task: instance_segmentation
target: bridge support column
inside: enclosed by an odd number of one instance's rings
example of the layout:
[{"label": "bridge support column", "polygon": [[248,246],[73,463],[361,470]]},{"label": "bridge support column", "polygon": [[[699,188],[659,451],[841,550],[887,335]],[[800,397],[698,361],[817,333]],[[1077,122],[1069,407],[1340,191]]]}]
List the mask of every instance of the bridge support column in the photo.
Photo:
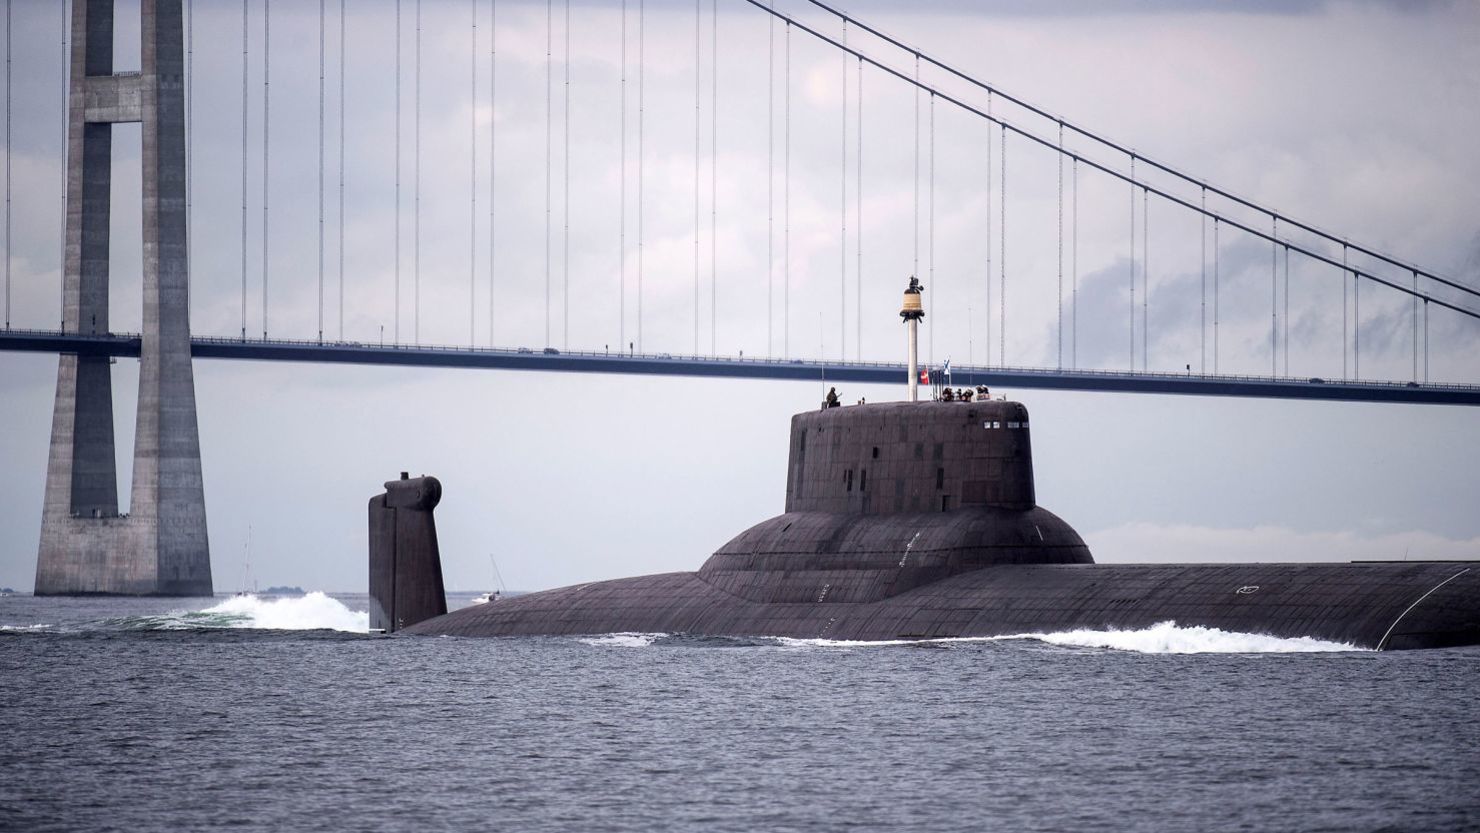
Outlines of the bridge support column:
[{"label": "bridge support column", "polygon": [[131,504],[128,514],[119,513],[115,467],[110,360],[107,356],[65,355],[60,356],[35,589],[36,594],[210,595],[212,588],[190,345],[186,221],[183,20],[181,0],[142,0],[141,72],[113,74],[113,0],[73,0],[68,146],[68,204],[63,294],[63,327],[67,332],[107,333],[112,123],[142,122],[143,321]]}]

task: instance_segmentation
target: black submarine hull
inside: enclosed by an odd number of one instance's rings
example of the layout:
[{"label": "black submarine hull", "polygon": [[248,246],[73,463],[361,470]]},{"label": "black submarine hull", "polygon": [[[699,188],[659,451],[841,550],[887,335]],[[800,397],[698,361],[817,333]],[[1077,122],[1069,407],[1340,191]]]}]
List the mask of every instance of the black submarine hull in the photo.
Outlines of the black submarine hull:
[{"label": "black submarine hull", "polygon": [[1456,562],[1196,565],[1000,565],[963,573],[873,602],[753,602],[721,590],[690,571],[583,584],[475,605],[409,627],[406,633],[463,636],[517,636],[628,632],[808,638],[863,641],[1005,636],[1081,630],[1140,629],[1164,622],[1291,638],[1307,637],[1370,649],[1415,649],[1480,644],[1480,568]]},{"label": "black submarine hull", "polygon": [[699,570],[589,583],[496,601],[452,612],[439,605],[441,577],[431,511],[441,490],[434,478],[394,481],[370,504],[373,627],[430,635],[503,636],[646,632],[870,641],[1038,634],[1074,630],[1139,629],[1165,622],[1289,638],[1306,637],[1372,649],[1428,648],[1480,644],[1480,562],[1428,562],[1100,565],[1071,526],[1036,503],[1027,408],[1013,401],[891,403],[829,408],[792,417],[785,511],[744,531],[716,551]]}]

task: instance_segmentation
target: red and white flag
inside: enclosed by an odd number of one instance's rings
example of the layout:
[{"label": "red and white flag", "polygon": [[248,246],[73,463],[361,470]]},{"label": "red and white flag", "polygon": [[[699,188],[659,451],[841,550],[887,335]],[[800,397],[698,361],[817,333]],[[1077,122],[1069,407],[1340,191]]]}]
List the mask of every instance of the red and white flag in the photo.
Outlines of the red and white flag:
[{"label": "red and white flag", "polygon": [[926,385],[930,384],[930,381],[928,368],[922,368],[919,373],[919,382]]}]

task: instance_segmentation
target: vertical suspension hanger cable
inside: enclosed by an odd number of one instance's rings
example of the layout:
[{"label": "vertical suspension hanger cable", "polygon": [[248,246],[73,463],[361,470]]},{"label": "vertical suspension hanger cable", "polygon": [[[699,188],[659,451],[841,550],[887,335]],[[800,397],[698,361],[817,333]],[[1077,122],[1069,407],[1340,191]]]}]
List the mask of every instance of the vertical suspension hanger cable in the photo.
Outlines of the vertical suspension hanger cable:
[{"label": "vertical suspension hanger cable", "polygon": [[1130,158],[1130,233],[1129,237],[1130,251],[1129,263],[1130,269],[1129,299],[1130,303],[1130,326],[1129,331],[1130,349],[1128,370],[1135,371],[1135,318],[1136,254],[1135,238],[1136,226],[1136,208],[1135,204],[1136,188],[1135,166],[1136,158],[1133,152]]},{"label": "vertical suspension hanger cable", "polygon": [[1284,359],[1283,371],[1285,376],[1289,376],[1290,343],[1289,334],[1289,260],[1290,250],[1289,245],[1284,245],[1284,304],[1283,327]]},{"label": "vertical suspension hanger cable", "polygon": [[339,9],[339,71],[338,75],[339,95],[338,115],[339,119],[338,184],[338,323],[338,340],[344,341],[344,265],[345,259],[344,234],[345,220],[344,213],[345,199],[345,129],[346,41],[345,0],[340,0]]},{"label": "vertical suspension hanger cable", "polygon": [[920,74],[919,57],[918,52],[914,59],[915,82],[914,87],[913,176],[913,253],[912,270],[913,276],[919,276],[919,242],[920,222],[919,218],[920,140],[920,88],[919,78]]},{"label": "vertical suspension hanger cable", "polygon": [[[1418,269],[1413,269],[1413,382],[1418,382]],[[1289,350],[1289,340],[1285,341],[1286,356]],[[6,233],[6,240],[10,239],[10,235]],[[1286,304],[1290,296],[1286,293]],[[10,181],[9,176],[6,176],[6,182]],[[1288,252],[1285,257],[1289,257]],[[1288,274],[1288,268],[1285,273]]]},{"label": "vertical suspension hanger cable", "polygon": [[694,50],[695,60],[694,85],[694,144],[692,277],[693,281],[693,355],[699,355],[700,270],[699,265],[700,249],[701,181],[701,108],[702,68],[701,36],[702,18],[701,0],[695,0]]},{"label": "vertical suspension hanger cable", "polygon": [[1001,133],[999,141],[1000,176],[999,195],[1000,202],[999,211],[999,264],[1000,274],[999,297],[999,311],[1000,315],[998,331],[999,343],[999,365],[1006,367],[1005,339],[1006,305],[1006,281],[1007,273],[1005,256],[1007,237],[1006,232],[1007,186],[1007,129],[1004,121],[1001,125]]},{"label": "vertical suspension hanger cable", "polygon": [[[70,135],[70,85],[71,63],[69,42],[72,11],[69,0],[64,0],[60,4],[60,30],[61,64],[60,78],[61,94],[61,133],[59,145],[62,157],[60,161],[61,176],[59,229],[58,272],[65,286],[69,178],[67,174],[66,150]],[[60,327],[65,333],[66,319],[64,309],[60,317]]]},{"label": "vertical suspension hanger cable", "polygon": [[571,21],[570,12],[570,0],[564,0],[564,52],[563,70],[564,74],[563,117],[563,171],[562,178],[563,192],[562,201],[563,219],[562,242],[563,246],[562,259],[563,282],[562,299],[563,322],[562,327],[562,349],[569,349],[570,207],[570,74],[571,57],[570,36]]},{"label": "vertical suspension hanger cable", "polygon": [[639,15],[638,36],[638,123],[637,164],[637,231],[638,239],[637,262],[637,351],[643,350],[644,209],[644,137],[645,115],[645,0],[638,0]]},{"label": "vertical suspension hanger cable", "polygon": [[1423,325],[1424,329],[1423,336],[1424,351],[1423,370],[1424,368],[1423,380],[1425,384],[1429,383],[1430,378],[1429,365],[1429,300],[1426,296],[1423,300]]},{"label": "vertical suspension hanger cable", "polygon": [[857,67],[857,150],[856,155],[857,179],[855,191],[856,211],[856,234],[855,301],[856,319],[855,348],[856,360],[862,362],[862,338],[861,334],[863,265],[863,197],[862,193],[863,179],[863,74],[864,64],[860,56]]},{"label": "vertical suspension hanger cable", "polygon": [[1149,369],[1149,189],[1143,187],[1142,192],[1142,350],[1142,367],[1143,373]]},{"label": "vertical suspension hanger cable", "polygon": [[[848,164],[847,152],[848,124],[848,84],[849,54],[843,51],[842,56],[840,155],[840,290],[839,298],[840,326],[840,359],[846,359],[846,288],[847,266],[847,226],[848,204],[847,196]],[[846,47],[847,41],[847,20],[842,22],[842,41]]]},{"label": "vertical suspension hanger cable", "polygon": [[476,346],[476,310],[477,232],[478,210],[477,201],[478,179],[477,163],[478,153],[477,128],[477,74],[478,43],[477,8],[478,0],[470,0],[471,33],[470,42],[470,134],[469,157],[470,162],[469,267],[469,348]]},{"label": "vertical suspension hanger cable", "polygon": [[488,185],[489,189],[489,211],[488,216],[489,236],[488,293],[488,343],[491,349],[496,344],[495,327],[495,313],[496,261],[498,249],[496,237],[496,194],[497,127],[496,92],[497,66],[496,37],[497,33],[497,0],[490,0],[489,100],[490,120]]},{"label": "vertical suspension hanger cable", "polygon": [[319,0],[319,43],[318,110],[318,166],[317,170],[318,202],[317,230],[318,234],[318,340],[321,344],[323,340],[324,306],[324,267],[325,249],[324,226],[324,175],[325,141],[325,41],[326,32],[325,0]]},{"label": "vertical suspension hanger cable", "polygon": [[717,354],[717,203],[718,199],[717,180],[718,147],[718,21],[717,0],[711,0],[711,147],[710,151],[711,195],[710,229],[711,255],[710,261],[711,293],[711,355]]},{"label": "vertical suspension hanger cable", "polygon": [[1347,313],[1351,306],[1351,302],[1347,298],[1347,244],[1341,243],[1341,379],[1347,379],[1347,358],[1351,353],[1351,343],[1347,339]]},{"label": "vertical suspension hanger cable", "polygon": [[775,15],[768,15],[768,78],[767,161],[768,165],[767,190],[767,347],[766,355],[769,359],[774,355],[774,207],[774,173],[775,105],[774,98],[775,78],[774,33]]},{"label": "vertical suspension hanger cable", "polygon": [[240,225],[241,239],[240,244],[241,266],[241,322],[240,337],[245,342],[247,285],[247,216],[249,98],[249,0],[242,0],[242,65],[241,88],[241,208]]},{"label": "vertical suspension hanger cable", "polygon": [[270,137],[270,0],[264,0],[263,6],[264,16],[263,61],[264,72],[263,87],[263,164],[262,168],[263,186],[262,273],[262,327],[263,339],[266,340],[268,333],[268,289],[269,267],[269,195],[270,173],[269,159]]},{"label": "vertical suspension hanger cable", "polygon": [[[936,237],[935,214],[935,166],[936,156],[935,133],[935,95],[932,90],[929,101],[929,121],[928,220],[929,225],[928,254],[929,284],[939,292],[939,288],[935,282],[935,241]],[[928,343],[928,354],[930,363],[934,365],[933,344],[933,320],[939,317],[938,315],[927,321]],[[944,303],[939,306],[944,309]]]},{"label": "vertical suspension hanger cable", "polygon": [[5,241],[6,248],[5,263],[5,328],[7,332],[11,327],[11,274],[13,255],[11,202],[12,204],[12,133],[11,128],[12,104],[12,0],[6,0],[6,85],[5,154]]},{"label": "vertical suspension hanger cable", "polygon": [[619,293],[619,352],[625,349],[625,310],[626,246],[625,241],[627,201],[627,132],[628,128],[627,111],[627,20],[627,0],[622,0],[620,8],[621,18],[619,92],[620,107],[619,146],[620,155],[619,172]]},{"label": "vertical suspension hanger cable", "polygon": [[553,107],[552,103],[553,63],[553,0],[546,0],[546,26],[547,42],[545,90],[546,94],[545,147],[545,200],[544,263],[545,285],[544,343],[547,348],[551,346],[550,329],[551,279],[552,201],[552,151]]},{"label": "vertical suspension hanger cable", "polygon": [[1077,301],[1078,281],[1077,258],[1077,233],[1078,229],[1077,214],[1077,207],[1078,189],[1077,182],[1078,156],[1072,159],[1071,172],[1071,192],[1072,196],[1071,209],[1071,327],[1072,334],[1071,345],[1071,367],[1077,370]]},{"label": "vertical suspension hanger cable", "polygon": [[[985,239],[986,245],[986,309],[985,360],[987,367],[992,365],[993,319],[992,285],[994,277],[992,253],[993,249],[993,219],[992,208],[993,186],[993,170],[992,141],[993,127],[992,122],[988,120],[986,134],[986,166],[987,170],[986,187],[987,194],[986,205]],[[988,94],[987,111],[989,118],[993,109],[993,93],[989,90]]]},{"label": "vertical suspension hanger cable", "polygon": [[413,126],[413,343],[419,345],[420,298],[420,252],[421,140],[421,109],[422,100],[421,67],[421,0],[416,0],[415,8],[414,59],[413,73],[414,93]]},{"label": "vertical suspension hanger cable", "polygon": [[790,357],[789,342],[789,298],[791,265],[790,250],[790,180],[789,176],[791,152],[791,22],[788,18],[784,34],[785,46],[784,77],[784,115],[783,122],[784,142],[783,165],[783,346],[783,356]]},{"label": "vertical suspension hanger cable", "polygon": [[1063,237],[1064,225],[1063,196],[1063,125],[1061,121],[1058,126],[1058,152],[1056,156],[1057,168],[1057,322],[1056,330],[1057,342],[1057,368],[1063,370],[1063,278],[1064,242]]},{"label": "vertical suspension hanger cable", "polygon": [[[193,152],[194,134],[193,127],[194,105],[193,38],[194,28],[193,0],[186,0],[185,110],[186,117],[185,177],[187,302],[187,322],[191,317],[188,313],[194,299],[191,290],[194,272],[191,266],[193,255]],[[10,33],[9,20],[10,0],[7,0],[7,199],[9,191],[9,45]],[[7,263],[6,314],[8,330],[9,314],[9,267]],[[9,248],[9,216],[7,203],[7,253]]]},{"label": "vertical suspension hanger cable", "polygon": [[1360,379],[1360,271],[1353,269],[1353,379]]},{"label": "vertical suspension hanger cable", "polygon": [[1201,210],[1199,214],[1200,232],[1200,246],[1201,250],[1200,267],[1201,280],[1200,331],[1201,340],[1200,349],[1200,374],[1206,375],[1207,363],[1207,238],[1206,187],[1204,186],[1201,193]]},{"label": "vertical suspension hanger cable", "polygon": [[395,200],[394,223],[394,292],[393,343],[399,344],[401,253],[402,234],[401,229],[401,177],[402,155],[401,141],[402,127],[402,41],[401,0],[395,0],[395,95],[394,186]]},{"label": "vertical suspension hanger cable", "polygon": [[1219,317],[1220,307],[1219,303],[1220,275],[1220,220],[1216,215],[1213,219],[1213,322],[1213,375],[1219,375],[1219,329],[1220,321]]},{"label": "vertical suspension hanger cable", "polygon": [[1277,311],[1278,297],[1277,262],[1278,256],[1277,228],[1278,220],[1276,216],[1271,218],[1271,329],[1270,339],[1271,349],[1271,376],[1277,376],[1278,346],[1277,338],[1279,323]]}]

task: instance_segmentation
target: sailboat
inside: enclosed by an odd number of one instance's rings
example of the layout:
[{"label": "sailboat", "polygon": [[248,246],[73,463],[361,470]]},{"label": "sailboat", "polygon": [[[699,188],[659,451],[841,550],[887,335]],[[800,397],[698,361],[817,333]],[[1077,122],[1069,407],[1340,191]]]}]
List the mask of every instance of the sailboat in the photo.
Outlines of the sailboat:
[{"label": "sailboat", "polygon": [[502,592],[506,589],[492,553],[490,553],[489,558],[497,589],[491,590],[475,597],[474,604],[486,604],[497,600]]}]

